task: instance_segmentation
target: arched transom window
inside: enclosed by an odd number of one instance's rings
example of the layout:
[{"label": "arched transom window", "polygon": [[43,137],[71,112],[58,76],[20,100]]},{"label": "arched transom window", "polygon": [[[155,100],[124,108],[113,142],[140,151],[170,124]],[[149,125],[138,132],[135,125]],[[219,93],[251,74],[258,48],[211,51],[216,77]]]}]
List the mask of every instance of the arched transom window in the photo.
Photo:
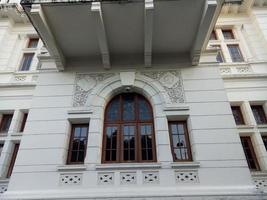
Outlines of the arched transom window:
[{"label": "arched transom window", "polygon": [[153,114],[151,106],[147,100],[142,96],[138,94],[134,93],[124,93],[116,96],[111,100],[107,106],[105,113],[103,147],[102,162],[106,163],[117,162],[151,162],[156,161],[155,145],[155,141],[153,119]]}]

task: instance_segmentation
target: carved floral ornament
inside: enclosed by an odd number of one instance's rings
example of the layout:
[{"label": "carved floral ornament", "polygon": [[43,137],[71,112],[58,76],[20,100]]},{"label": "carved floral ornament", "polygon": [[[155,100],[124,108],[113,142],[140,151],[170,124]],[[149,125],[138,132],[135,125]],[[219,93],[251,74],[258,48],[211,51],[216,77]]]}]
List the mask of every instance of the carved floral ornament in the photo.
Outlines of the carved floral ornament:
[{"label": "carved floral ornament", "polygon": [[[170,99],[171,103],[184,103],[185,101],[183,86],[181,76],[180,70],[171,70],[169,71],[148,71],[138,72],[137,74],[141,75],[151,79],[159,84],[163,87]],[[76,74],[76,81],[74,89],[74,94],[73,107],[81,107],[86,106],[86,104],[88,97],[94,88],[95,88],[104,81],[119,74],[119,73],[90,73],[86,74]]]}]

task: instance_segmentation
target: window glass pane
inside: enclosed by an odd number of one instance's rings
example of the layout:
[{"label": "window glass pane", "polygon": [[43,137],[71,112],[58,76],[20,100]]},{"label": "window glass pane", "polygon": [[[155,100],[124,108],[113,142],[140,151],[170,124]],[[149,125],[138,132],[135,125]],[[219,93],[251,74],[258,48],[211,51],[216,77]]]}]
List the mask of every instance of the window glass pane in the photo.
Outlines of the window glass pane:
[{"label": "window glass pane", "polygon": [[36,48],[38,44],[39,39],[37,38],[31,38],[29,39],[28,48]]},{"label": "window glass pane", "polygon": [[24,113],[23,116],[22,124],[21,125],[20,132],[23,132],[25,127],[28,115],[28,113]]},{"label": "window glass pane", "polygon": [[257,162],[256,157],[252,144],[250,137],[240,137],[241,141],[244,151],[247,161],[249,168],[253,170],[259,170],[259,167]]},{"label": "window glass pane", "polygon": [[136,144],[135,137],[135,126],[131,125],[124,125],[123,128],[123,157],[124,161],[131,161],[135,160],[135,142]]},{"label": "window glass pane", "polygon": [[120,106],[120,100],[121,99],[117,98],[115,99],[110,103],[108,108],[107,111],[107,118],[106,120],[110,122],[114,121],[118,121],[120,117],[119,113],[120,109],[119,110]]},{"label": "window glass pane", "polygon": [[107,127],[106,128],[106,136],[105,153],[105,160],[108,161],[116,161],[117,142],[117,140],[118,128],[115,126],[109,126]]},{"label": "window glass pane", "polygon": [[152,142],[153,139],[152,134],[152,125],[148,124],[144,125],[142,125],[140,126],[141,138],[141,142],[142,156],[142,160],[153,160],[153,156],[152,147],[153,143]]},{"label": "window glass pane", "polygon": [[256,120],[257,124],[266,124],[267,122],[264,110],[262,106],[251,106],[255,120]]},{"label": "window glass pane", "polygon": [[12,114],[4,114],[2,117],[1,123],[0,126],[0,132],[5,133],[7,133],[9,129],[13,116]]},{"label": "window glass pane", "polygon": [[262,136],[262,138],[266,151],[267,149],[267,136]]},{"label": "window glass pane", "polygon": [[234,39],[234,36],[232,30],[222,30],[222,32],[225,40],[226,39]]},{"label": "window glass pane", "polygon": [[231,107],[234,118],[237,125],[241,125],[245,124],[243,118],[240,107],[238,106],[233,106]]},{"label": "window glass pane", "polygon": [[211,35],[210,36],[210,40],[217,40],[216,34],[215,31],[212,31]]},{"label": "window glass pane", "polygon": [[20,66],[20,71],[28,71],[30,69],[30,65],[31,65],[34,54],[35,53],[25,53],[23,56],[22,61],[21,68]]},{"label": "window glass pane", "polygon": [[139,99],[138,101],[139,117],[140,120],[151,120],[152,118],[151,114],[152,114],[149,107],[148,103],[143,99]]},{"label": "window glass pane", "polygon": [[128,95],[126,96],[127,95],[123,96],[123,120],[126,121],[130,121],[135,120],[135,113],[134,96],[132,95]]},{"label": "window glass pane", "polygon": [[232,62],[242,62],[244,61],[240,50],[238,45],[227,45],[229,50],[230,55],[232,60]]},{"label": "window glass pane", "polygon": [[3,149],[4,144],[0,144],[0,157]]}]

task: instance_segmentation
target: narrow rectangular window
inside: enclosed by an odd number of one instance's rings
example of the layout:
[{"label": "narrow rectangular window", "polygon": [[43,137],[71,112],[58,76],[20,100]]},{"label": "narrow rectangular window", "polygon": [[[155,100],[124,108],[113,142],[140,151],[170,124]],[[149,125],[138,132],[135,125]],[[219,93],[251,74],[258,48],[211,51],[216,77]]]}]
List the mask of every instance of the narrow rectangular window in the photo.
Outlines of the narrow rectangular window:
[{"label": "narrow rectangular window", "polygon": [[262,138],[266,151],[267,149],[267,136],[262,136]]},{"label": "narrow rectangular window", "polygon": [[217,36],[215,31],[213,29],[212,33],[211,31],[210,40],[217,40]]},{"label": "narrow rectangular window", "polygon": [[185,121],[177,121],[175,122],[169,122],[169,129],[171,145],[173,157],[174,161],[192,161],[191,150],[190,146],[189,137],[187,129],[187,126]]},{"label": "narrow rectangular window", "polygon": [[225,40],[226,38],[227,40],[230,39],[235,39],[234,36],[233,32],[231,31],[233,30],[222,30],[222,32]]},{"label": "narrow rectangular window", "polygon": [[235,121],[237,125],[243,125],[245,124],[244,121],[240,106],[231,106],[232,111]]},{"label": "narrow rectangular window", "polygon": [[39,38],[30,38],[28,44],[27,48],[37,48],[38,42],[39,42]]},{"label": "narrow rectangular window", "polygon": [[244,60],[240,50],[239,45],[233,44],[235,45],[227,45],[232,61],[233,62],[243,62]]},{"label": "narrow rectangular window", "polygon": [[86,154],[87,144],[88,132],[89,124],[74,124],[76,125],[72,125],[72,129],[71,134],[69,148],[67,164],[80,164],[84,163],[84,161]]},{"label": "narrow rectangular window", "polygon": [[240,137],[243,148],[246,158],[248,165],[251,170],[260,170],[260,168],[257,160],[256,155],[254,151],[253,146],[251,140],[251,138],[249,137]]},{"label": "narrow rectangular window", "polygon": [[0,156],[1,158],[2,149],[3,151],[4,144],[1,143],[0,146]]},{"label": "narrow rectangular window", "polygon": [[4,114],[3,113],[1,122],[0,127],[0,133],[7,133],[9,129],[13,116],[13,114]]},{"label": "narrow rectangular window", "polygon": [[24,53],[23,56],[20,68],[20,71],[29,71],[30,69],[30,68],[34,54],[35,53]]},{"label": "narrow rectangular window", "polygon": [[259,124],[266,124],[267,122],[266,116],[264,111],[263,107],[259,105],[254,105],[256,106],[251,106],[251,108],[253,112],[254,117],[258,125]]},{"label": "narrow rectangular window", "polygon": [[28,113],[24,113],[23,116],[22,123],[20,128],[20,132],[23,132],[25,127],[26,121],[27,121]]},{"label": "narrow rectangular window", "polygon": [[13,152],[10,163],[7,174],[6,178],[9,178],[11,176],[15,163],[16,159],[20,144],[18,143],[19,144],[15,144]]}]

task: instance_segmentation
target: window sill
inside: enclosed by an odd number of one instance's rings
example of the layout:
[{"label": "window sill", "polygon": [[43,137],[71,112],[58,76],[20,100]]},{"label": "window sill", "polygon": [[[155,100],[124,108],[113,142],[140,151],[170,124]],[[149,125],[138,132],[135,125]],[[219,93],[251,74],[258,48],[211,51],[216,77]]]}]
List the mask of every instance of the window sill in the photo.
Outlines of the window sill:
[{"label": "window sill", "polygon": [[179,168],[199,168],[200,166],[200,162],[173,162],[172,164],[171,162],[171,167],[176,169]]},{"label": "window sill", "polygon": [[267,128],[267,124],[258,124],[257,127],[260,128]]},{"label": "window sill", "polygon": [[252,125],[237,125],[237,128],[240,129],[251,129],[255,127]]},{"label": "window sill", "polygon": [[161,168],[161,163],[118,163],[114,164],[104,164],[96,165],[96,170],[108,170],[125,169],[147,169],[145,168],[152,169],[157,169]]},{"label": "window sill", "polygon": [[84,165],[59,165],[61,166],[57,166],[57,170],[60,171],[82,171],[86,170],[86,166]]},{"label": "window sill", "polygon": [[254,177],[267,177],[267,171],[251,171],[251,175]]},{"label": "window sill", "polygon": [[0,179],[0,184],[5,184],[9,183],[9,179],[5,178],[6,179]]}]

